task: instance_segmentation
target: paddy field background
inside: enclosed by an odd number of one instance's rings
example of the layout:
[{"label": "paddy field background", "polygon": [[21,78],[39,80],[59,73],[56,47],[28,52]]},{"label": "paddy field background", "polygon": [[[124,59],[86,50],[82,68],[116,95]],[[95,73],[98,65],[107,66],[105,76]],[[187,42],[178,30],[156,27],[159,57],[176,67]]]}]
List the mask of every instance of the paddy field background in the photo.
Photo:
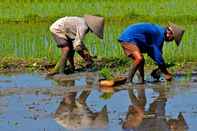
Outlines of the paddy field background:
[{"label": "paddy field background", "polygon": [[[122,50],[117,40],[121,32],[130,24],[138,22],[150,22],[166,26],[169,21],[177,24],[183,27],[186,31],[181,45],[177,48],[174,42],[169,43],[164,45],[163,53],[166,62],[173,63],[178,63],[178,64],[190,61],[196,61],[197,55],[197,14],[197,1],[193,0],[188,0],[187,2],[184,0],[120,0],[122,1],[114,0],[0,0],[0,54],[1,60],[11,59],[34,60],[42,60],[55,61],[60,57],[60,53],[49,31],[49,27],[56,19],[66,16],[82,16],[86,14],[100,15],[105,17],[105,29],[104,40],[100,40],[94,35],[90,33],[85,37],[85,43],[93,56],[97,56],[97,58],[109,58],[127,59],[124,55]],[[147,63],[153,63],[147,56],[146,58]]]}]

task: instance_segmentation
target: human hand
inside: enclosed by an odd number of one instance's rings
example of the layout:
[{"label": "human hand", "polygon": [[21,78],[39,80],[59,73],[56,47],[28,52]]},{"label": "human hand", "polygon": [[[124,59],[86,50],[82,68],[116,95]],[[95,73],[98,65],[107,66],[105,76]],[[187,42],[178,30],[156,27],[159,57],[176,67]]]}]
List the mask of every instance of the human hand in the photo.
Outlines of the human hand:
[{"label": "human hand", "polygon": [[74,50],[78,51],[82,49],[81,42],[81,41],[76,39],[75,41],[74,39],[73,46]]},{"label": "human hand", "polygon": [[173,77],[171,73],[167,73],[169,74],[164,74],[164,76],[167,81],[171,81]]},{"label": "human hand", "polygon": [[74,50],[79,51],[83,50],[82,49],[81,45],[76,45],[78,46],[74,46]]}]

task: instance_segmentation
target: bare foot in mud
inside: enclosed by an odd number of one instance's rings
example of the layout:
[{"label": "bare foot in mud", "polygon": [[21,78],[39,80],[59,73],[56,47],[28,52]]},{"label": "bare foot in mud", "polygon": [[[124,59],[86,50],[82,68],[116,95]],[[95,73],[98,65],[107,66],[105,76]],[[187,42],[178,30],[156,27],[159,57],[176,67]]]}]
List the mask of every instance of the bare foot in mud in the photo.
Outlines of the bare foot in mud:
[{"label": "bare foot in mud", "polygon": [[75,72],[75,68],[74,67],[70,68],[72,67],[68,68],[65,68],[65,71],[64,72],[52,71],[46,74],[46,77],[51,77],[58,74],[65,75],[71,74]]},{"label": "bare foot in mud", "polygon": [[130,84],[141,85],[146,84],[147,81],[145,80],[140,80],[139,82],[135,83],[127,79],[125,83],[123,84]]}]

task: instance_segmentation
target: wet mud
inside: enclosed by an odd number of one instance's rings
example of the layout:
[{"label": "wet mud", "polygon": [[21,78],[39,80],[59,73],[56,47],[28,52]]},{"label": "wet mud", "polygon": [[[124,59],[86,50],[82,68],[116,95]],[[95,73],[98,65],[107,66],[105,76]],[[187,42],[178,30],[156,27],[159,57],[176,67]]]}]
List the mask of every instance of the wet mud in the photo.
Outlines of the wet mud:
[{"label": "wet mud", "polygon": [[[143,85],[137,84],[126,84],[114,87],[100,87],[98,83],[99,79],[99,76],[97,72],[91,72],[77,73],[69,75],[57,75],[51,78],[47,78],[42,74],[34,73],[0,74],[0,129],[6,131],[21,131],[25,130],[32,131],[68,131],[72,130],[87,131],[125,131],[194,131],[197,127],[196,123],[197,119],[197,104],[195,100],[197,97],[197,81],[196,72],[195,70],[189,75],[183,72],[177,74],[172,82],[158,81],[156,82],[146,76],[147,83]],[[137,77],[135,79],[137,82]]]}]

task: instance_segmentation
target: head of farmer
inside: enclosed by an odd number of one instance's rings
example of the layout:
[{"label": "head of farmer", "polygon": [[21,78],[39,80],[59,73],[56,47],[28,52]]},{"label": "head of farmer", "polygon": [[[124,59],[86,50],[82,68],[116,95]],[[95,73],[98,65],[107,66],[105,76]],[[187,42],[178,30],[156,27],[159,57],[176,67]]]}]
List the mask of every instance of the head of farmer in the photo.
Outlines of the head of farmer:
[{"label": "head of farmer", "polygon": [[51,31],[58,48],[61,50],[61,56],[60,60],[56,65],[52,72],[51,72],[47,75],[53,75],[59,73],[64,73],[65,68],[67,64],[67,60],[69,61],[70,65],[70,69],[74,71],[75,66],[74,65],[74,55],[75,51],[85,60],[86,66],[88,69],[93,63],[93,61],[91,56],[88,50],[85,45],[84,46],[83,40],[85,36],[88,32],[92,32],[93,33],[101,39],[103,39],[104,22],[104,18],[99,16],[87,15],[83,16],[85,17],[75,17],[67,16],[59,19],[53,23],[50,27],[50,31]]},{"label": "head of farmer", "polygon": [[180,27],[172,23],[169,23],[167,27],[162,27],[162,26],[150,23],[138,23],[129,26],[124,30],[118,39],[126,55],[133,60],[133,65],[130,67],[127,80],[132,82],[133,77],[136,71],[138,70],[140,74],[141,78],[140,82],[144,84],[144,64],[145,62],[142,53],[147,53],[155,62],[158,66],[162,73],[163,73],[166,80],[170,80],[172,79],[172,75],[166,68],[166,66],[164,60],[162,56],[162,50],[164,41],[168,42],[174,40],[178,47],[180,43],[183,35],[184,34],[184,30]]}]

